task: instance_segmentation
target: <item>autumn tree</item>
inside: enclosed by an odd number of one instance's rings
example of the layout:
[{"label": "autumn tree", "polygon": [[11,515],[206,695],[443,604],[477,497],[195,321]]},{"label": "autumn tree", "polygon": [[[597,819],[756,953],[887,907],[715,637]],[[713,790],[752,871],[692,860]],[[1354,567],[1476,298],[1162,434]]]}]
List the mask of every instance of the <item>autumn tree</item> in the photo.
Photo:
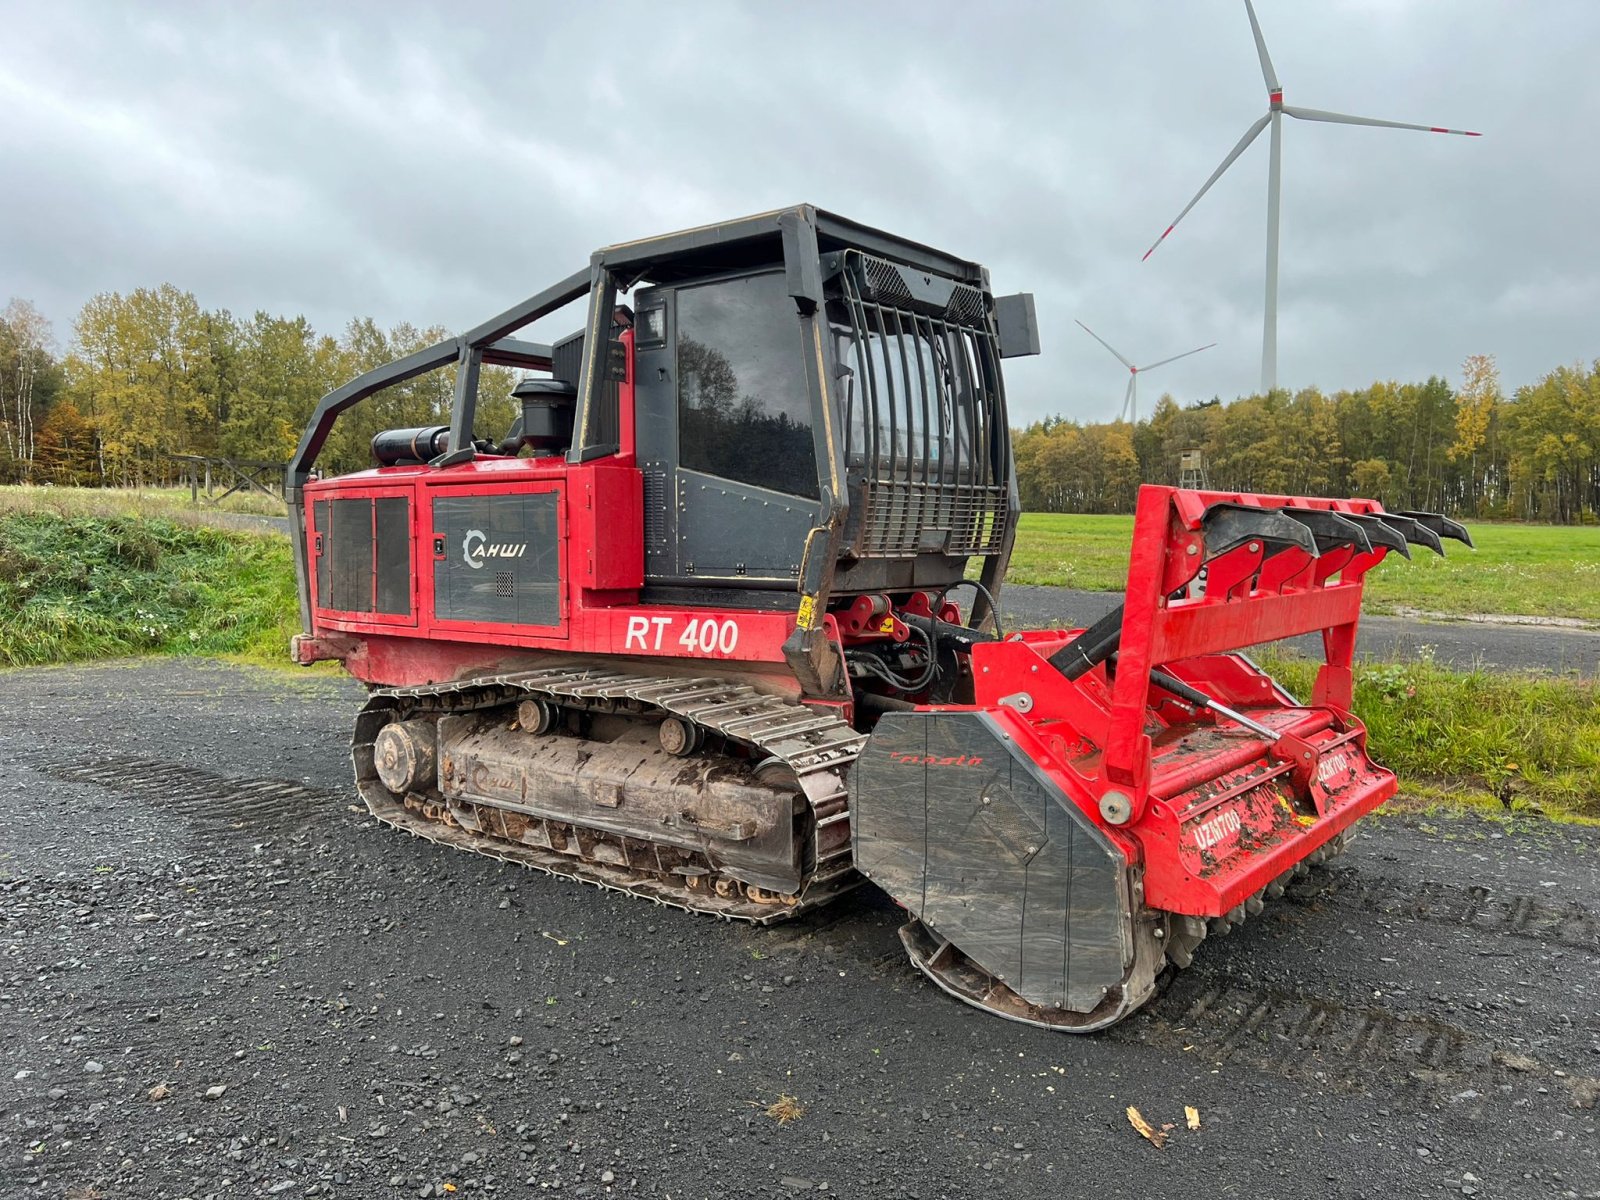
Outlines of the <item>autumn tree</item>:
[{"label": "autumn tree", "polygon": [[53,337],[50,324],[29,301],[13,298],[0,313],[0,482],[28,482],[36,457],[38,424],[60,388],[60,369],[53,355]]},{"label": "autumn tree", "polygon": [[1447,453],[1452,462],[1467,464],[1463,478],[1465,491],[1464,508],[1468,514],[1477,517],[1487,482],[1478,470],[1478,458],[1486,446],[1491,422],[1502,401],[1498,369],[1493,355],[1469,355],[1462,367],[1462,384],[1456,393],[1455,438]]},{"label": "autumn tree", "polygon": [[95,296],[83,307],[74,326],[75,346],[67,361],[69,396],[98,430],[101,474],[107,482],[140,484],[169,476],[165,454],[193,451],[211,422],[202,381],[210,362],[211,345],[199,305],[193,295],[165,283],[156,289],[139,288],[125,297],[116,292]]}]

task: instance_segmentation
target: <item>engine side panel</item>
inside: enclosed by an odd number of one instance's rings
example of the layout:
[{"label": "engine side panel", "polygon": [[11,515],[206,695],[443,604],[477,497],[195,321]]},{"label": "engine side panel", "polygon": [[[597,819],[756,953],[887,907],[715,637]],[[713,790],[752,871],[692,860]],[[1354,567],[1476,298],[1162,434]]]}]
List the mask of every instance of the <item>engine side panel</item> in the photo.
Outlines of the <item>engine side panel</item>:
[{"label": "engine side panel", "polygon": [[558,626],[561,620],[560,531],[560,493],[556,489],[534,493],[463,495],[437,488],[430,501],[434,541],[433,578],[434,609],[437,619],[544,627]]}]

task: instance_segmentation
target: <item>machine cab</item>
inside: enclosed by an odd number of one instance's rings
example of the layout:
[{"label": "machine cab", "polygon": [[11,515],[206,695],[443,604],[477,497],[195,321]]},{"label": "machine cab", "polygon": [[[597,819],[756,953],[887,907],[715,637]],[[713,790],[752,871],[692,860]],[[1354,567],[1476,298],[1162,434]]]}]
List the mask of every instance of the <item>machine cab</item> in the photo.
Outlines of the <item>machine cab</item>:
[{"label": "machine cab", "polygon": [[783,260],[638,291],[633,344],[638,463],[643,475],[646,522],[646,579],[653,590],[725,588],[750,593],[794,593],[809,536],[833,502],[848,505],[838,541],[834,593],[944,585],[960,578],[970,557],[999,554],[1009,531],[1010,452],[999,363],[1001,351],[993,303],[980,284],[967,283],[851,248],[819,254],[820,305],[793,295]]}]

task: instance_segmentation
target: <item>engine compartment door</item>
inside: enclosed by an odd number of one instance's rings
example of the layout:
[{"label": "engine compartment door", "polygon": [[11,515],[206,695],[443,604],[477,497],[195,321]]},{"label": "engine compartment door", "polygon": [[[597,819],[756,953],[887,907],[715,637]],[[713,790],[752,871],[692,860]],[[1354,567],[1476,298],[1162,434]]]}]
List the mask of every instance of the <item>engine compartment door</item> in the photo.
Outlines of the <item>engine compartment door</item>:
[{"label": "engine compartment door", "polygon": [[435,621],[442,625],[531,627],[545,634],[566,635],[567,602],[564,590],[566,529],[562,506],[564,485],[553,480],[514,487],[441,486],[425,488],[430,526],[432,605]]},{"label": "engine compartment door", "polygon": [[413,627],[418,624],[412,540],[411,487],[342,488],[336,496],[314,499],[310,506],[309,539],[312,567],[312,603],[317,612],[346,620],[378,625]]}]

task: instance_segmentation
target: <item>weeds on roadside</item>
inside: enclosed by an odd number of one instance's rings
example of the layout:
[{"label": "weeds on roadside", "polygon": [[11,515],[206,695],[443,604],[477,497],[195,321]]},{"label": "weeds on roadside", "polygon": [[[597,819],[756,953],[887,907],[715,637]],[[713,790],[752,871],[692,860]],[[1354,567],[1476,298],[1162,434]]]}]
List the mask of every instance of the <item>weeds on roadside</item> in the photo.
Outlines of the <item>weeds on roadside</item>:
[{"label": "weeds on roadside", "polygon": [[238,656],[257,661],[282,662],[297,624],[293,572],[288,543],[282,538],[183,525],[161,518],[63,516],[53,512],[0,511],[0,666],[25,666],[149,652]]},{"label": "weeds on roadside", "polygon": [[[1459,672],[1442,669],[1427,656],[1410,663],[1357,665],[1354,711],[1369,729],[1369,750],[1377,760],[1397,772],[1407,786],[1424,783],[1443,791],[1460,793],[1472,803],[1491,802],[1506,811],[1539,813],[1556,818],[1600,818],[1600,689],[1593,681],[1545,676],[1516,675],[1480,670]],[[1302,658],[1275,657],[1260,664],[1298,696],[1309,696],[1318,664]]]}]

